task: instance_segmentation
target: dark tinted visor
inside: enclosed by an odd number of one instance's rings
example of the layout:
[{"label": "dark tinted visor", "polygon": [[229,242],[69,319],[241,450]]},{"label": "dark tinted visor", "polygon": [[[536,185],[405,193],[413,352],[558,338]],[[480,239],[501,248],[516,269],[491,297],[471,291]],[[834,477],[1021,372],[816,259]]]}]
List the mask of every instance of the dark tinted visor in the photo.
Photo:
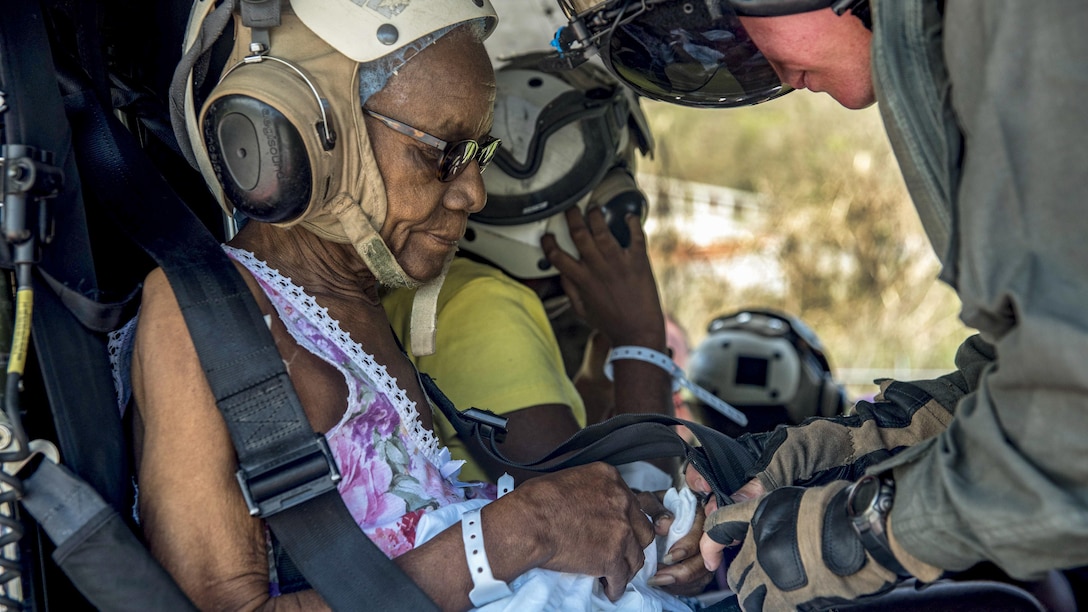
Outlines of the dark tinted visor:
[{"label": "dark tinted visor", "polygon": [[630,3],[610,37],[599,44],[603,59],[615,74],[644,96],[676,104],[705,107],[733,107],[757,104],[788,93],[792,89],[783,83],[755,45],[726,1],[670,2],[652,5],[632,18],[628,16],[640,3]]}]

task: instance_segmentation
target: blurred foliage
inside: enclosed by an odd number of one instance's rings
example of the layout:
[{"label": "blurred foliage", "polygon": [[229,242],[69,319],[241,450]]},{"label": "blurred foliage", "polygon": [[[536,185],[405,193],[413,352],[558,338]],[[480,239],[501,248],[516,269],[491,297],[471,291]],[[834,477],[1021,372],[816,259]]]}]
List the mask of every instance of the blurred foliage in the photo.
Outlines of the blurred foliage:
[{"label": "blurred foliage", "polygon": [[[709,249],[696,247],[667,224],[651,238],[651,251],[665,307],[688,331],[693,346],[703,338],[707,323],[716,315],[744,307],[772,307],[798,316],[817,331],[836,370],[874,369],[887,376],[921,370],[952,370],[955,348],[971,332],[958,319],[959,302],[951,288],[936,280],[940,268],[908,197],[875,107],[859,111],[846,111],[825,95],[797,92],[761,106],[723,110],[696,109],[646,101],[644,107],[657,142],[654,159],[641,162],[641,172],[759,192],[766,202],[750,233]],[[769,261],[767,283],[739,287],[730,282],[728,260],[757,254]],[[873,392],[871,384],[849,389],[855,395]]]}]

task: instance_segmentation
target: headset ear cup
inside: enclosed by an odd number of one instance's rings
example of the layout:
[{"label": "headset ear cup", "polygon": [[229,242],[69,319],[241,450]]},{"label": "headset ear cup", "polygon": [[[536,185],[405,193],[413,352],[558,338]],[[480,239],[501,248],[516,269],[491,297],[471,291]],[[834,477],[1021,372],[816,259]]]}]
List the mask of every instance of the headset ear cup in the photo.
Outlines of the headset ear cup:
[{"label": "headset ear cup", "polygon": [[298,218],[307,210],[312,196],[314,181],[306,145],[299,131],[280,110],[256,98],[242,95],[229,95],[216,99],[206,107],[203,124],[203,135],[212,167],[226,197],[234,207],[253,219],[273,223],[287,222]]},{"label": "headset ear cup", "polygon": [[234,208],[259,221],[288,225],[299,221],[326,199],[342,165],[342,147],[334,146],[331,117],[325,110],[313,79],[297,66],[279,58],[267,57],[260,63],[236,63],[210,93],[199,117],[201,132],[215,178],[222,188],[224,197]]}]

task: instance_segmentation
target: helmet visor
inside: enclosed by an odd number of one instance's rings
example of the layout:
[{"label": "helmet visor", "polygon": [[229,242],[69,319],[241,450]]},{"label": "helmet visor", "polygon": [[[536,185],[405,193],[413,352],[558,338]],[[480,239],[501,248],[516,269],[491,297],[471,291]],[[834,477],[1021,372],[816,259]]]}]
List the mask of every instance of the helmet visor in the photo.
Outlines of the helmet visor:
[{"label": "helmet visor", "polygon": [[724,108],[757,104],[788,93],[792,89],[783,83],[751,39],[726,1],[675,2],[654,3],[640,11],[641,2],[628,2],[615,18],[619,23],[599,45],[603,60],[615,74],[643,96],[681,105]]}]

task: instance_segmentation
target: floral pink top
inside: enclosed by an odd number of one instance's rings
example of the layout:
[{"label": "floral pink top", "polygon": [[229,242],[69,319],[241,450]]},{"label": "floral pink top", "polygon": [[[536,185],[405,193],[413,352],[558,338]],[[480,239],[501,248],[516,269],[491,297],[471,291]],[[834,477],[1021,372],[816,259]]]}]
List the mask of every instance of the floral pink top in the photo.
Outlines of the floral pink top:
[{"label": "floral pink top", "polygon": [[[414,546],[416,526],[423,513],[467,498],[464,486],[455,479],[461,462],[450,460],[448,450],[440,447],[432,431],[423,427],[419,420],[416,405],[381,365],[344,331],[315,300],[292,282],[246,251],[224,246],[228,255],[246,267],[258,281],[289,331],[298,344],[338,368],[344,375],[349,391],[347,408],[339,423],[325,434],[342,475],[339,490],[351,514],[369,538],[391,558],[411,550]],[[473,498],[486,493],[473,491]]]}]

